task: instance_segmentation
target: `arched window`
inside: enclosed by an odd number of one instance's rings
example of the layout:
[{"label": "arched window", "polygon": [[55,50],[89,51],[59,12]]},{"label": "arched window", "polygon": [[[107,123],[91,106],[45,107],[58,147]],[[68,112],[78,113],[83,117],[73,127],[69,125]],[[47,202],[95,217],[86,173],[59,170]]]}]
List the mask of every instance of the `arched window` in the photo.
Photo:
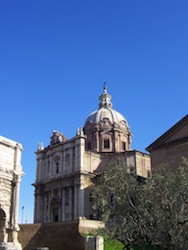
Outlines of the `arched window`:
[{"label": "arched window", "polygon": [[5,210],[0,209],[0,241],[3,242],[4,242],[5,235],[6,227],[5,227],[6,215],[4,211]]},{"label": "arched window", "polygon": [[59,172],[59,162],[56,162],[56,174],[60,173]]}]

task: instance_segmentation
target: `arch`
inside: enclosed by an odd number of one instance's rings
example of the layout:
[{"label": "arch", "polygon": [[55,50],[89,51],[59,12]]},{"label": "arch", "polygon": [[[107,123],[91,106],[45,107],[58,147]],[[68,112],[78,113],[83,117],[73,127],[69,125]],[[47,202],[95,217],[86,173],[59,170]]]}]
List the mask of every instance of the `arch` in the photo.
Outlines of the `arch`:
[{"label": "arch", "polygon": [[6,224],[6,214],[4,210],[2,209],[0,209],[0,243],[5,241],[6,229],[5,222]]},{"label": "arch", "polygon": [[53,198],[50,203],[51,217],[51,222],[57,222],[61,220],[61,199],[60,201],[59,197],[53,197]]}]

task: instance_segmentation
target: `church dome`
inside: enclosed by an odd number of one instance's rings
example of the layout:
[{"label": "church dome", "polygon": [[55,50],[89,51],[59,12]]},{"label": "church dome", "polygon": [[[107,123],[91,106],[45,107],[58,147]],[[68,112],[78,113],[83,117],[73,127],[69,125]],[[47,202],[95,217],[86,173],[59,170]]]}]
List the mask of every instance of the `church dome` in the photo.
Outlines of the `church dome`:
[{"label": "church dome", "polygon": [[[114,109],[112,107],[111,99],[112,99],[111,95],[107,92],[107,87],[105,86],[104,85],[103,92],[99,97],[100,102],[98,110],[95,111],[90,114],[86,120],[84,127],[84,133],[87,137],[88,145],[92,144],[91,149],[94,147],[93,142],[95,142],[95,145],[99,145],[95,147],[99,148],[95,151],[101,151],[103,146],[99,147],[102,139],[101,140],[102,137],[107,138],[112,141],[117,141],[117,137],[121,137],[122,141],[123,142],[127,144],[126,149],[129,149],[131,135],[132,135],[130,131],[129,126],[124,116]],[[111,150],[113,150],[118,147],[114,142],[113,144],[115,145]]]},{"label": "church dome", "polygon": [[111,124],[119,124],[124,123],[124,125],[128,126],[128,124],[124,116],[114,109],[112,107],[111,99],[112,99],[111,95],[108,93],[107,92],[107,88],[108,87],[104,86],[103,94],[101,94],[99,98],[100,102],[99,105],[99,109],[93,112],[89,115],[87,119],[84,127],[89,123],[90,125],[94,125],[99,123],[103,121],[104,119],[108,119]]},{"label": "church dome", "polygon": [[125,120],[124,116],[114,109],[113,109],[110,107],[101,107],[100,109],[93,112],[89,115],[86,121],[86,125],[89,121],[89,123],[94,125],[95,124],[99,123],[103,121],[103,119],[107,119],[113,124],[121,124],[119,123],[123,122],[127,125],[128,125],[126,119]]}]

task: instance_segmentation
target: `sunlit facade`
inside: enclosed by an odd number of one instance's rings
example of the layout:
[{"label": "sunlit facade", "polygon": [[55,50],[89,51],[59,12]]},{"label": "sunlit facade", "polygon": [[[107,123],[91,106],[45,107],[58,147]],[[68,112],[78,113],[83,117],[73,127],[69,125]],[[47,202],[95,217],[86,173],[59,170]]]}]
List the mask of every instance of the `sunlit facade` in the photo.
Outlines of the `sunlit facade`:
[{"label": "sunlit facade", "polygon": [[140,176],[147,177],[150,173],[150,158],[148,154],[135,150],[131,150],[132,134],[127,121],[124,116],[117,111],[112,107],[111,96],[107,91],[106,85],[104,87],[103,92],[99,97],[99,108],[90,114],[86,120],[84,127],[77,130],[76,134],[73,138],[68,139],[61,133],[54,130],[48,147],[44,148],[40,144],[36,153],[37,157],[37,161],[36,180],[34,184],[35,190],[35,202],[34,223],[58,222],[59,221],[76,220],[81,217],[91,219],[97,219],[93,212],[92,205],[93,204],[90,187],[93,179],[96,175],[104,171],[110,159],[117,155],[121,154],[124,158],[129,168]]},{"label": "sunlit facade", "polygon": [[7,138],[0,136],[0,249],[14,249],[21,250],[22,248],[21,244],[19,243],[17,238],[19,229],[18,220],[19,194],[20,196],[20,185],[21,179],[24,174],[22,170],[21,161],[21,156],[23,148],[21,144]]}]

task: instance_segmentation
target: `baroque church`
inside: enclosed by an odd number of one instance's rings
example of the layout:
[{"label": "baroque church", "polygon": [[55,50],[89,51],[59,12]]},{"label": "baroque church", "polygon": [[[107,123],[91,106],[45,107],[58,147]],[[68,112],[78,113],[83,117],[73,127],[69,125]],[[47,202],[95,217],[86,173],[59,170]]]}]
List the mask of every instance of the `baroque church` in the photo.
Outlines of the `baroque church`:
[{"label": "baroque church", "polygon": [[119,155],[123,156],[130,171],[134,171],[138,176],[149,177],[151,169],[150,162],[150,156],[146,153],[131,149],[132,135],[127,121],[124,116],[114,109],[111,101],[112,97],[107,91],[107,87],[104,85],[103,92],[99,97],[99,105],[98,109],[90,114],[86,119],[84,127],[77,130],[76,134],[73,138],[68,139],[61,133],[57,131],[53,131],[49,145],[45,148],[40,144],[36,153],[37,163],[36,180],[33,185],[35,188],[34,223],[42,223],[78,220],[80,217],[90,219],[97,219],[92,208],[92,197],[90,187],[93,179],[99,174],[105,171],[107,164],[114,155]]}]

